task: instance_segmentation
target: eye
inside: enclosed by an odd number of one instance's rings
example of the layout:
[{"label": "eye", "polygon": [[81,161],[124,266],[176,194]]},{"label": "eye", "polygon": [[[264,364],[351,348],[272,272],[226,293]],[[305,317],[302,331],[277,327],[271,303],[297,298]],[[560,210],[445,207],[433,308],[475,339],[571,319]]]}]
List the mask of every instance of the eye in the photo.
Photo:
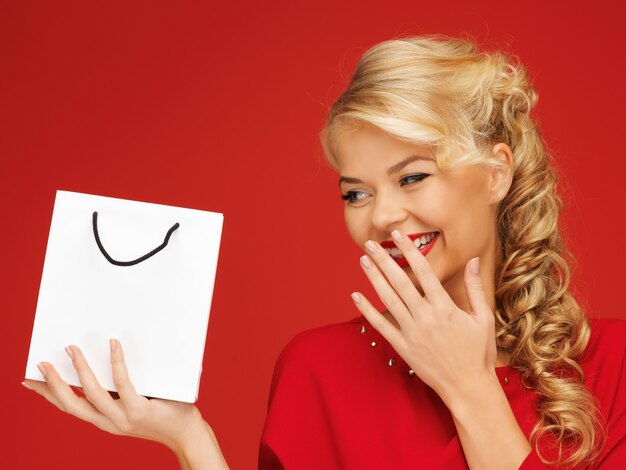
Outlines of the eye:
[{"label": "eye", "polygon": [[407,176],[401,178],[400,181],[401,186],[409,185],[412,184],[419,182],[423,180],[429,176],[429,174],[422,173],[418,173],[418,174],[407,175]]},{"label": "eye", "polygon": [[346,201],[350,204],[352,204],[361,200],[367,197],[367,193],[366,193],[362,191],[348,191],[340,196],[342,200]]}]

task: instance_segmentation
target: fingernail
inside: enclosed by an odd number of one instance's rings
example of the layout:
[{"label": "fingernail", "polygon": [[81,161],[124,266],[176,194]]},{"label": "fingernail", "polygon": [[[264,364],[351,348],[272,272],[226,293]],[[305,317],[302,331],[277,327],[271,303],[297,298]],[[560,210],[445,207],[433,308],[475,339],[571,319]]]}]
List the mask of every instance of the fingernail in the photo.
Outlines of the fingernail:
[{"label": "fingernail", "polygon": [[70,358],[72,360],[74,360],[74,353],[70,346],[66,346],[65,349],[65,350],[67,354]]},{"label": "fingernail", "polygon": [[365,243],[365,247],[367,251],[371,253],[375,253],[377,251],[377,247],[375,243],[371,240],[369,240]]},{"label": "fingernail", "polygon": [[470,262],[470,270],[472,274],[477,275],[479,274],[480,270],[479,265],[480,265],[478,256],[477,258],[473,258]]},{"label": "fingernail", "polygon": [[32,386],[29,384],[23,381],[22,383],[21,381],[21,385],[30,390],[33,390]]},{"label": "fingernail", "polygon": [[396,243],[400,243],[403,241],[402,234],[397,230],[393,230],[395,231],[392,231],[391,235],[393,239]]},{"label": "fingernail", "polygon": [[110,348],[111,352],[113,352],[117,350],[117,340],[112,338],[109,340],[110,344]]},{"label": "fingernail", "polygon": [[36,365],[44,377],[47,377],[48,373],[46,366],[45,367],[44,363],[40,363]]},{"label": "fingernail", "polygon": [[358,304],[359,303],[361,302],[361,297],[357,292],[353,292],[351,295],[352,298],[354,302]]},{"label": "fingernail", "polygon": [[370,259],[367,255],[363,255],[360,259],[361,264],[364,268],[369,269],[372,267],[372,263]]}]

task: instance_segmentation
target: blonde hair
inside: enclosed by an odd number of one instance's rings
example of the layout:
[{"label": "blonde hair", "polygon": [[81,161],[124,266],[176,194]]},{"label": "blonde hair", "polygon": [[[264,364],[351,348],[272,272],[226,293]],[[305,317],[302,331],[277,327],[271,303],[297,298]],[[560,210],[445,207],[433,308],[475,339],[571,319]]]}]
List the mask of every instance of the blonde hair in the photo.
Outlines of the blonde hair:
[{"label": "blonde hair", "polygon": [[[536,407],[539,419],[531,434],[531,442],[544,462],[570,466],[594,461],[602,445],[603,429],[594,399],[584,385],[583,372],[577,361],[588,343],[590,328],[588,320],[568,290],[570,279],[568,264],[569,255],[558,230],[558,217],[563,204],[556,192],[557,176],[537,126],[530,114],[538,99],[524,67],[501,52],[481,53],[473,42],[439,36],[399,38],[378,44],[363,55],[346,90],[331,107],[320,139],[330,164],[337,168],[335,146],[342,132],[365,123],[376,126],[401,140],[431,146],[441,170],[469,164],[497,165],[490,151],[496,143],[507,143],[512,150],[514,171],[512,186],[499,207],[498,222],[501,258],[496,274],[496,335],[498,348],[509,355],[510,366],[520,371],[524,385],[540,395]],[[540,454],[538,443],[544,437],[556,439],[557,457],[552,461]]]}]

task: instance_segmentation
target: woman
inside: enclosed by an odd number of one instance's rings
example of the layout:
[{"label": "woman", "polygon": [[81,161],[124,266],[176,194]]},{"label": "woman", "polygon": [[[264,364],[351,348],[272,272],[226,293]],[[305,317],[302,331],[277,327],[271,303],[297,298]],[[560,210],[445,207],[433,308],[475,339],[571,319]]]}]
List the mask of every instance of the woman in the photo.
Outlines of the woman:
[{"label": "woman", "polygon": [[[589,321],[568,292],[569,272],[557,224],[560,201],[555,191],[556,177],[531,112],[537,98],[522,67],[500,53],[480,53],[472,43],[438,36],[386,41],[364,54],[347,89],[332,106],[321,137],[327,157],[338,172],[348,232],[367,253],[360,259],[364,271],[388,310],[380,315],[362,294],[353,293],[354,303],[363,316],[348,322],[315,329],[295,336],[278,359],[270,393],[270,405],[261,443],[260,468],[544,468],[548,466],[618,468],[626,458],[626,386],[625,321]],[[120,400],[115,400],[98,385],[78,347],[67,347],[87,398],[78,398],[47,362],[40,365],[47,382],[24,382],[58,407],[109,432],[161,441],[177,454],[183,468],[227,468],[212,430],[193,405],[146,399],[136,394],[128,378],[119,341],[111,340],[112,369]]]}]

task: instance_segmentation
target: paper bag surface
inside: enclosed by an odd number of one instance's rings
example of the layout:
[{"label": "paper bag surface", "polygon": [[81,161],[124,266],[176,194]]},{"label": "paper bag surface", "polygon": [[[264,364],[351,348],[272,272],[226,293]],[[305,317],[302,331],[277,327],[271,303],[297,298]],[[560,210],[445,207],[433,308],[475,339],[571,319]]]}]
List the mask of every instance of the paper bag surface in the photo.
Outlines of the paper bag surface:
[{"label": "paper bag surface", "polygon": [[63,347],[73,344],[81,348],[100,384],[109,391],[116,391],[111,375],[109,338],[119,338],[123,347],[131,381],[140,395],[193,403],[197,398],[224,215],[218,213],[63,191],[57,191],[25,376],[27,379],[44,380],[36,365],[43,360],[52,363],[67,383],[80,386],[79,379]]}]

